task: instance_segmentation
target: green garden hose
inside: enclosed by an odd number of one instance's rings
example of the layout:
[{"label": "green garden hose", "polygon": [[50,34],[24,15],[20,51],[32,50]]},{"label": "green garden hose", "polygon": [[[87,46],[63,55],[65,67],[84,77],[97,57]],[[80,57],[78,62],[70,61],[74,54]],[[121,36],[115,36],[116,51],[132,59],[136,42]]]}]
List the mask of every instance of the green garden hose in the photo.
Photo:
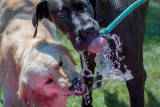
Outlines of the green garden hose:
[{"label": "green garden hose", "polygon": [[148,0],[138,0],[135,2],[122,12],[110,25],[105,28],[100,30],[100,33],[103,35],[108,35],[121,21],[129,14],[136,8],[143,3],[147,1]]}]

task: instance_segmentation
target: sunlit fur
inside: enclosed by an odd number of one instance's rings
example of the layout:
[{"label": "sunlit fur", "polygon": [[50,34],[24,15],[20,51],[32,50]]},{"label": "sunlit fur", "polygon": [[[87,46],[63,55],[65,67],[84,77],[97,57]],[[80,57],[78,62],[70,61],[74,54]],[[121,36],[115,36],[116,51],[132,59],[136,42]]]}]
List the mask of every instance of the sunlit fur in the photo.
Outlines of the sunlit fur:
[{"label": "sunlit fur", "polygon": [[[2,35],[0,53],[0,69],[1,67],[0,75],[1,81],[4,87],[4,107],[11,107],[13,106],[18,107],[22,107],[26,104],[33,105],[37,107],[53,107],[53,105],[57,105],[57,107],[65,106],[67,96],[74,94],[71,90],[70,92],[68,88],[72,85],[71,80],[75,77],[79,77],[79,74],[75,71],[74,67],[75,63],[68,50],[55,41],[43,25],[39,24],[38,32],[36,38],[33,38],[34,29],[31,22],[31,17],[24,14],[20,14],[16,16],[11,20]],[[50,77],[54,81],[50,84],[45,84]],[[62,67],[59,64],[61,60],[63,62]]]}]

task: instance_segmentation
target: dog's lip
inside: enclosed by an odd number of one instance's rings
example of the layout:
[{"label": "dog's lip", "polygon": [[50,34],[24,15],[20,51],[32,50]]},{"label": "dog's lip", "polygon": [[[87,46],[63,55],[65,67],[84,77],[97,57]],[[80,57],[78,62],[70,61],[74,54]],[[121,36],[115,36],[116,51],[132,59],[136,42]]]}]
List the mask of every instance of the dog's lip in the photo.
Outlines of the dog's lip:
[{"label": "dog's lip", "polygon": [[71,91],[68,90],[68,91],[60,93],[61,94],[64,96],[69,96],[73,95],[80,96],[85,96],[88,91],[88,89],[86,85],[82,85],[81,87],[83,87],[81,89],[83,90],[78,89],[80,88],[76,89],[75,89]]}]

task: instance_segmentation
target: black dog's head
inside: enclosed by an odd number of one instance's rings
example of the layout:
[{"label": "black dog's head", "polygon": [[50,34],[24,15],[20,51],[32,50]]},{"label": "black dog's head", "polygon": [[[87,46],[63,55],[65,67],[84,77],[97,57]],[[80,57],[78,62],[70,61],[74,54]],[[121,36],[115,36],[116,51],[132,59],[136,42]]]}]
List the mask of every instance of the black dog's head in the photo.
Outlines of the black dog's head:
[{"label": "black dog's head", "polygon": [[95,53],[102,51],[104,47],[104,38],[100,37],[99,31],[99,27],[98,23],[94,20],[94,11],[89,1],[90,0],[41,0],[37,6],[33,18],[33,25],[35,26],[36,30],[34,36],[36,36],[38,24],[38,21],[44,18],[48,18],[47,19],[55,24],[57,28],[58,29],[63,33],[68,36],[68,37],[72,43],[75,49],[79,51],[86,49],[88,49],[90,52]]}]

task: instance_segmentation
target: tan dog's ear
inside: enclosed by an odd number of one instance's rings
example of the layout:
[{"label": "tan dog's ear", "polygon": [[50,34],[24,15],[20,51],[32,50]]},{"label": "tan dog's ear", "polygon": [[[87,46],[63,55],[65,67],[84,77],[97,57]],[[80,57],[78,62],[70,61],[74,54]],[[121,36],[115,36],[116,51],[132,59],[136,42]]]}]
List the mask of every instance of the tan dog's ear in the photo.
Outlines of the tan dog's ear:
[{"label": "tan dog's ear", "polygon": [[19,99],[26,99],[26,95],[25,92],[26,94],[25,88],[21,85],[19,86],[18,95]]},{"label": "tan dog's ear", "polygon": [[[27,98],[29,94],[29,86],[27,85],[27,81],[24,75],[24,72],[22,72],[20,73],[19,82],[19,88],[17,93],[20,100],[21,99],[26,100],[29,98]],[[25,75],[26,75],[26,74],[25,73]]]},{"label": "tan dog's ear", "polygon": [[38,25],[38,21],[44,18],[51,19],[49,18],[48,7],[48,0],[41,0],[37,5],[35,12],[32,18],[32,24],[34,25],[35,29],[34,36],[32,37],[36,37]]},{"label": "tan dog's ear", "polygon": [[19,99],[28,99],[26,98],[27,96],[26,95],[27,91],[25,87],[25,85],[20,79],[19,83],[19,87],[18,94]]},{"label": "tan dog's ear", "polygon": [[30,107],[31,99],[32,95],[32,91],[27,88],[24,83],[20,82],[19,87],[18,94],[18,98],[25,101],[25,102],[28,106],[26,107]]}]

